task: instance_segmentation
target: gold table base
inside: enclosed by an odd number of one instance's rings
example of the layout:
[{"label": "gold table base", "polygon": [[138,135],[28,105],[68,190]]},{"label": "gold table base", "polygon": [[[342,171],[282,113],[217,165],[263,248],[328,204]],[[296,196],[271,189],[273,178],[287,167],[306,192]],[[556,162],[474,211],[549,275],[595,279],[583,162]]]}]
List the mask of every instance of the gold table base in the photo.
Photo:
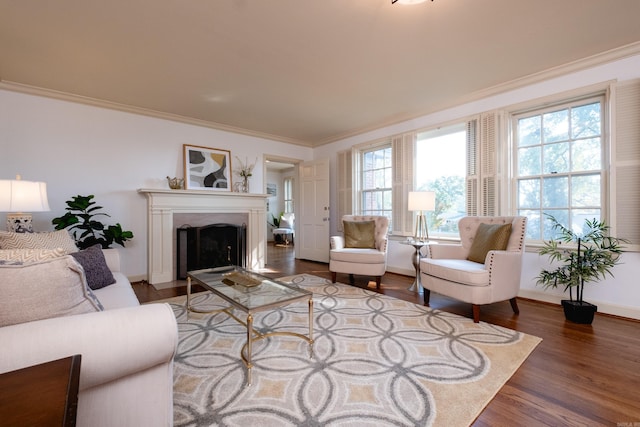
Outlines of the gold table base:
[{"label": "gold table base", "polygon": [[[313,300],[311,296],[308,301],[309,336],[293,332],[282,331],[262,333],[253,328],[253,315],[249,312],[245,321],[233,314],[234,306],[213,310],[202,310],[192,306],[190,302],[191,296],[191,277],[187,277],[187,300],[186,304],[187,312],[192,312],[202,314],[209,314],[223,312],[240,324],[245,325],[247,332],[247,340],[239,353],[247,369],[247,382],[246,386],[252,385],[252,350],[253,342],[274,336],[290,336],[302,339],[309,344],[309,357],[313,358]],[[215,295],[215,291],[208,290]]]}]

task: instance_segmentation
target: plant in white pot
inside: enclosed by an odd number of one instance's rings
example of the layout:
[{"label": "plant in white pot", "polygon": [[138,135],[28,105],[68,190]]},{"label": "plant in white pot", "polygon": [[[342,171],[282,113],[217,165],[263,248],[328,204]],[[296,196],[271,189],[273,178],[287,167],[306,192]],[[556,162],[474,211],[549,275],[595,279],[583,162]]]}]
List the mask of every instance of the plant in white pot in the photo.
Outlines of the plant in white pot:
[{"label": "plant in white pot", "polygon": [[[586,220],[582,232],[578,234],[558,222],[554,216],[547,215],[556,233],[556,237],[545,243],[543,248],[539,250],[539,254],[549,256],[552,261],[562,263],[553,270],[542,270],[537,279],[537,284],[547,288],[563,287],[565,292],[568,290],[570,300],[561,300],[566,319],[576,323],[591,324],[598,307],[583,300],[584,283],[595,282],[605,278],[607,274],[613,277],[612,268],[619,263],[623,247],[620,243],[629,243],[626,239],[612,237],[607,234],[610,228],[605,222],[596,219]],[[574,287],[576,296],[574,300]]]}]

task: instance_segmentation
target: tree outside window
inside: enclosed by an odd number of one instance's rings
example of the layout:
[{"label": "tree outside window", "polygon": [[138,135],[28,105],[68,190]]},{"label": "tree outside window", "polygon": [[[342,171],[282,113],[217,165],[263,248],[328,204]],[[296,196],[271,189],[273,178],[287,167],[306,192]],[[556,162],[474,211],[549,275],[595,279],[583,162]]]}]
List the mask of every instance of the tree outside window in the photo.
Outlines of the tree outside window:
[{"label": "tree outside window", "polygon": [[466,215],[465,183],[466,173],[466,145],[467,141],[466,128],[466,123],[452,126],[446,128],[418,133],[416,145],[415,185],[415,191],[434,191],[436,195],[436,203],[435,212],[426,212],[429,231],[432,236],[458,236],[458,220]]},{"label": "tree outside window", "polygon": [[528,217],[527,238],[537,240],[549,240],[555,235],[549,220],[545,220],[545,214],[552,215],[562,224],[579,234],[586,219],[600,219],[602,215],[602,175],[603,171],[602,110],[602,98],[592,99],[580,102],[576,102],[545,110],[532,112],[515,117],[516,165],[516,206],[518,215],[523,215]]}]

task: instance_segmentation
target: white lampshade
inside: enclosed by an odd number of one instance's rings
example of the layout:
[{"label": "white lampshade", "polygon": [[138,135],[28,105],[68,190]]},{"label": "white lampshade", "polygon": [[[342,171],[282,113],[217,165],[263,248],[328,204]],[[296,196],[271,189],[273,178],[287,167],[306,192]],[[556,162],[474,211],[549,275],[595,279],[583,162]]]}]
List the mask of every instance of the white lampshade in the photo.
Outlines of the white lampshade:
[{"label": "white lampshade", "polygon": [[37,212],[50,210],[47,196],[46,183],[20,180],[0,180],[0,212]]},{"label": "white lampshade", "polygon": [[408,197],[408,211],[431,211],[435,210],[435,192],[427,191],[418,191],[416,192],[409,192]]},{"label": "white lampshade", "polygon": [[414,238],[419,241],[425,241],[429,239],[427,223],[426,217],[423,213],[423,211],[431,211],[435,210],[435,193],[430,191],[418,191],[414,192],[409,192],[408,197],[408,211],[418,211],[416,218],[416,225],[414,234]]},{"label": "white lampshade", "polygon": [[28,232],[33,231],[31,214],[26,212],[34,212],[49,211],[50,209],[47,196],[46,183],[19,180],[19,175],[16,180],[0,180],[0,212],[8,212],[7,217],[7,228],[9,231]]}]

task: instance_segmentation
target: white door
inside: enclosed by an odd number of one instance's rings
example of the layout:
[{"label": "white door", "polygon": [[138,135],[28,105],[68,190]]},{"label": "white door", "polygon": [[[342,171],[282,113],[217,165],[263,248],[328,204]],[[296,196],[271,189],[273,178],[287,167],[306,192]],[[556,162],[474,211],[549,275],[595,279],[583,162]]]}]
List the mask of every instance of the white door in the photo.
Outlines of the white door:
[{"label": "white door", "polygon": [[329,234],[330,230],[329,187],[329,158],[311,162],[304,162],[299,165],[300,194],[297,212],[299,216],[298,223],[298,234],[296,234],[296,247],[299,251],[298,258],[329,263]]}]

